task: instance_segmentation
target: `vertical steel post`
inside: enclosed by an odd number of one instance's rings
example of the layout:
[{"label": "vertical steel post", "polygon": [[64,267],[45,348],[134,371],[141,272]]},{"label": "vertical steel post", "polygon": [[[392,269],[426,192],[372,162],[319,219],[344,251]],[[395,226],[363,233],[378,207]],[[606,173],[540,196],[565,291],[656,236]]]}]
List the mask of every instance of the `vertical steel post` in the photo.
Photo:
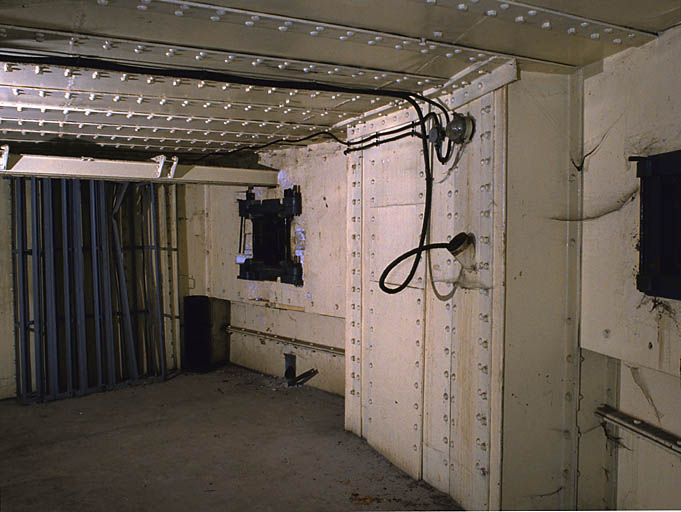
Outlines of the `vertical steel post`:
[{"label": "vertical steel post", "polygon": [[139,378],[139,374],[133,334],[129,301],[127,287],[127,283],[118,225],[115,216],[119,211],[128,187],[128,183],[124,183],[122,189],[119,193],[114,207],[112,216],[114,249],[115,251],[123,322],[125,339],[126,345],[128,369],[128,378],[134,381]]},{"label": "vertical steel post", "polygon": [[[167,245],[166,249],[168,278],[168,294],[170,310],[170,332],[172,340],[172,357],[174,369],[178,369],[177,354],[177,336],[175,320],[176,314],[174,267],[175,255],[172,232],[173,221],[171,214],[173,201],[171,199],[171,189],[174,185],[163,185],[165,196],[166,240]],[[173,192],[176,189],[172,188]]]},{"label": "vertical steel post", "polygon": [[84,296],[85,291],[84,276],[84,271],[82,209],[81,204],[82,200],[80,180],[72,180],[72,200],[73,252],[74,274],[74,288],[76,303],[76,335],[78,350],[79,394],[87,393],[88,387],[87,343],[86,334],[86,316]]},{"label": "vertical steel post", "polygon": [[149,297],[150,293],[152,293],[149,289],[152,278],[153,270],[151,259],[147,254],[147,247],[151,244],[149,230],[151,203],[150,194],[147,194],[148,185],[138,185],[137,189],[140,193],[142,212],[142,229],[140,234],[140,238],[142,259],[142,273],[140,282],[142,287],[141,291],[143,300],[142,307],[144,311],[143,315],[145,339],[144,345],[145,349],[147,376],[156,373],[155,366],[155,351],[152,344],[154,339],[153,330],[149,317],[152,313],[151,301]]},{"label": "vertical steel post", "polygon": [[156,189],[156,184],[150,183],[151,201],[152,225],[154,252],[155,282],[157,307],[156,308],[156,317],[158,332],[158,344],[160,364],[162,379],[166,377],[165,333],[164,322],[162,285],[161,278],[161,261],[159,239],[159,220],[158,203]]},{"label": "vertical steel post", "polygon": [[[174,226],[174,250],[176,278],[177,287],[174,288],[176,309],[177,313],[175,321],[176,323],[176,349],[177,353],[176,364],[176,370],[180,370],[183,364],[182,357],[183,353],[181,347],[183,331],[181,318],[182,312],[182,300],[180,293],[181,288],[179,275],[180,263],[179,241],[180,239],[178,193],[178,186],[173,184],[174,198],[173,208]],[[184,194],[184,187],[182,191]]]},{"label": "vertical steel post", "polygon": [[21,328],[19,324],[19,316],[17,276],[17,221],[16,186],[18,178],[9,178],[10,187],[10,204],[11,248],[12,262],[11,260],[12,276],[12,291],[13,309],[14,331],[15,358],[15,378],[16,394],[17,398],[21,399],[23,395],[21,381],[21,366],[22,362],[21,353]]},{"label": "vertical steel post", "polygon": [[44,393],[43,380],[42,326],[41,317],[41,298],[40,271],[41,253],[39,231],[40,233],[39,216],[39,180],[35,178],[31,178],[31,207],[32,229],[32,246],[31,251],[32,255],[33,303],[34,351],[34,360],[35,358],[34,370],[37,398],[42,398]]},{"label": "vertical steel post", "polygon": [[[126,206],[127,210],[129,235],[129,248],[131,256],[131,281],[133,284],[131,300],[132,312],[132,326],[135,337],[139,339],[138,347],[142,346],[138,318],[138,280],[137,276],[136,245],[136,225],[138,220],[135,214],[136,194],[136,189],[134,186],[131,192],[127,194],[129,206]],[[126,188],[123,194],[127,193],[128,184],[126,184]],[[121,195],[121,202],[125,196]],[[137,352],[140,357],[142,352]],[[123,218],[120,222],[123,223]],[[125,244],[125,241],[120,242]]]},{"label": "vertical steel post", "polygon": [[101,279],[101,292],[105,348],[107,368],[107,385],[112,388],[116,383],[116,369],[114,351],[113,324],[112,297],[110,256],[109,233],[109,210],[108,206],[109,202],[108,190],[109,184],[100,180],[97,184],[99,200],[98,205],[99,234],[101,241],[100,247]]},{"label": "vertical steel post", "polygon": [[57,348],[58,331],[57,326],[55,273],[53,198],[52,179],[42,179],[42,201],[43,209],[42,213],[43,221],[44,269],[45,317],[45,329],[47,348],[46,382],[49,386],[49,397],[55,399],[59,393],[58,353]]},{"label": "vertical steel post", "polygon": [[94,179],[89,181],[90,197],[91,258],[92,266],[93,294],[93,310],[95,326],[95,340],[97,381],[97,387],[101,389],[103,385],[102,358],[101,321],[100,288],[100,277],[98,237],[97,220],[97,209],[96,205],[97,201],[96,186]]},{"label": "vertical steel post", "polygon": [[29,305],[28,305],[26,248],[27,244],[26,236],[26,191],[24,178],[15,178],[16,226],[17,274],[16,278],[17,282],[16,290],[18,301],[18,320],[20,348],[17,359],[21,359],[21,372],[20,376],[21,392],[17,391],[19,397],[26,401],[31,391],[31,364],[28,331]]},{"label": "vertical steel post", "polygon": [[70,260],[69,225],[70,220],[69,211],[69,182],[65,179],[61,179],[62,223],[62,242],[63,266],[64,316],[64,338],[66,362],[66,391],[70,396],[73,391],[72,341],[71,328],[72,323],[71,314],[71,283]]},{"label": "vertical steel post", "polygon": [[17,247],[18,243],[18,215],[17,199],[19,184],[19,178],[11,178],[11,224],[12,230],[11,237],[13,289],[15,348],[15,373],[16,395],[19,400],[24,399],[24,387],[22,383],[23,372],[22,368],[24,361],[22,354],[22,339],[23,325],[20,321],[20,296],[18,277],[18,271],[19,259],[24,255],[18,253]]}]

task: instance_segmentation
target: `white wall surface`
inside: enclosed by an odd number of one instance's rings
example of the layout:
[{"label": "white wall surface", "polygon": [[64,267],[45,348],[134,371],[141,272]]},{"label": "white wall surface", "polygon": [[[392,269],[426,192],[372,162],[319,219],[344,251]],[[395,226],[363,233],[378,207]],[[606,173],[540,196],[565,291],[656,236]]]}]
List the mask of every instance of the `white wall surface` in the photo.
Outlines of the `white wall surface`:
[{"label": "white wall surface", "polygon": [[[263,153],[259,164],[279,170],[279,187],[275,189],[256,189],[256,194],[263,199],[281,197],[283,189],[299,184],[302,196],[302,214],[294,219],[293,229],[299,246],[303,247],[303,287],[296,287],[288,284],[239,280],[237,260],[239,233],[238,198],[244,198],[245,188],[213,186],[187,189],[187,240],[189,244],[187,259],[187,291],[193,294],[203,294],[232,301],[232,325],[271,333],[338,348],[344,347],[343,319],[345,315],[346,215],[346,159],[339,144],[321,143],[306,147],[292,148]],[[344,366],[342,358],[329,353],[266,341],[250,335],[232,334],[231,358],[233,362],[264,372],[284,376],[284,352],[297,353],[299,373],[315,366],[321,372],[307,384],[332,392],[344,394]]]},{"label": "white wall surface", "polygon": [[[279,170],[280,189],[300,184],[303,204],[301,215],[295,218],[294,228],[304,240],[305,252],[303,266],[304,287],[268,282],[250,282],[237,279],[238,267],[235,261],[238,247],[239,223],[237,197],[243,198],[244,188],[224,187],[209,187],[207,203],[209,233],[208,238],[208,290],[213,296],[252,303],[263,301],[302,308],[307,312],[330,316],[343,317],[345,270],[345,184],[346,160],[339,145],[326,143],[269,152],[261,156],[261,164]],[[282,191],[262,190],[262,198],[279,197]]]},{"label": "white wall surface", "polygon": [[[572,508],[575,496],[577,338],[568,323],[568,288],[569,223],[557,220],[570,214],[568,135],[570,94],[567,76],[524,73],[519,81],[457,109],[475,117],[476,132],[457,166],[436,164],[430,241],[443,241],[463,230],[475,234],[476,249],[457,262],[445,251],[433,251],[430,273],[423,261],[410,287],[397,295],[388,295],[379,290],[378,281],[385,266],[396,256],[417,245],[424,200],[423,166],[420,141],[410,140],[367,150],[352,158],[349,172],[351,217],[349,223],[350,270],[346,344],[350,370],[346,376],[346,427],[366,438],[372,446],[414,477],[419,477],[451,495],[466,508]],[[406,111],[361,126],[353,135],[364,135],[411,119]],[[410,264],[400,264],[388,284],[400,283]],[[445,300],[437,299],[433,286],[446,295],[459,278],[461,286]]]},{"label": "white wall surface", "polygon": [[[584,347],[619,359],[678,376],[681,345],[678,340],[681,329],[661,307],[653,308],[652,301],[636,289],[635,277],[638,265],[639,201],[635,163],[627,161],[629,156],[644,156],[681,149],[681,98],[678,93],[681,80],[681,31],[676,29],[642,48],[631,50],[605,60],[601,69],[594,69],[591,77],[585,80],[585,99],[584,136],[586,152],[599,147],[587,160],[584,169],[584,216],[597,218],[584,222],[582,325],[582,343]],[[678,301],[666,301],[675,316],[679,306]]]},{"label": "white wall surface", "polygon": [[11,224],[9,220],[11,216],[10,181],[3,179],[0,183],[0,218],[6,219],[0,227],[0,270],[0,325],[2,329],[0,333],[0,399],[16,396],[15,338],[14,333],[14,318],[11,245]]},{"label": "white wall surface", "polygon": [[[381,292],[378,283],[382,271],[390,261],[418,244],[425,199],[424,166],[421,141],[408,139],[363,151],[350,157],[348,216],[348,301],[346,323],[346,428],[366,438],[376,449],[415,478],[421,478],[456,498],[466,508],[498,507],[500,444],[500,350],[503,345],[503,262],[505,104],[503,92],[496,91],[457,110],[470,113],[476,120],[476,137],[467,146],[458,165],[434,163],[434,173],[431,242],[446,241],[461,231],[475,234],[478,246],[461,257],[466,269],[445,250],[431,252],[432,274],[427,273],[425,256],[409,287],[394,296]],[[414,120],[416,115],[410,110],[363,123],[349,135],[357,137]],[[412,259],[397,266],[387,283],[391,288],[403,281],[412,263]],[[462,286],[451,296],[452,285],[462,276]],[[433,290],[434,285],[445,299],[438,299]]]},{"label": "white wall surface", "polygon": [[[662,35],[659,40],[642,47],[605,59],[600,67],[587,70],[584,100],[584,129],[585,151],[596,149],[584,165],[584,216],[593,218],[583,222],[582,346],[620,361],[619,370],[619,409],[681,436],[681,387],[679,383],[679,367],[681,352],[680,302],[666,299],[656,307],[652,299],[637,291],[635,279],[638,270],[639,198],[635,164],[628,162],[628,156],[644,156],[681,149],[681,29],[676,28]],[[617,451],[617,476],[610,481],[617,487],[616,506],[620,508],[679,508],[681,504],[681,473],[678,457],[664,453],[650,442],[638,439],[620,429],[623,445]],[[599,503],[585,503],[600,508]]]},{"label": "white wall surface", "polygon": [[569,328],[568,287],[569,223],[562,220],[570,215],[569,120],[570,97],[569,76],[522,72],[520,80],[508,86],[508,125],[506,229],[506,320],[505,324],[502,507],[514,509],[554,509],[574,507],[574,489],[576,437],[576,389],[577,340]]}]

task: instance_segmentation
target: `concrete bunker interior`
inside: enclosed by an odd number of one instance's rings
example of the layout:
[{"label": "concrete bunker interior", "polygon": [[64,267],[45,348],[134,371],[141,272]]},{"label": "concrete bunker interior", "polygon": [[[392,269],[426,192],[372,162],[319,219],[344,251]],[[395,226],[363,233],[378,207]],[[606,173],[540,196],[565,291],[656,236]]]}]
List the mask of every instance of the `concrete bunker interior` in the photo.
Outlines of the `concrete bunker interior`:
[{"label": "concrete bunker interior", "polygon": [[[349,0],[321,1],[55,0],[0,4],[0,207],[2,211],[0,380],[7,453],[34,449],[24,433],[71,427],[66,412],[90,402],[131,405],[165,389],[189,402],[200,381],[237,401],[236,389],[277,389],[284,403],[322,403],[314,388],[343,398],[342,417],[335,418],[337,430],[366,443],[407,475],[444,493],[436,500],[391,502],[376,496],[329,494],[329,501],[282,501],[290,510],[398,508],[533,509],[680,508],[681,442],[680,338],[678,289],[652,296],[641,291],[641,161],[680,150],[681,10],[677,0],[602,2],[467,0]],[[2,469],[0,506],[28,508],[16,471]],[[221,413],[174,427],[188,434],[231,420],[228,410]],[[27,418],[25,432],[8,426],[43,407],[54,423]],[[187,354],[187,339],[207,342],[199,360]],[[295,215],[274,205],[297,193]],[[233,366],[199,374],[189,371],[228,360]],[[158,401],[191,415],[196,413],[158,395]],[[238,205],[248,200],[259,204],[244,217]],[[188,320],[185,297],[199,298]],[[253,221],[268,208],[278,220]],[[243,368],[264,374],[255,386]],[[261,258],[263,247],[278,251],[275,260]]]}]

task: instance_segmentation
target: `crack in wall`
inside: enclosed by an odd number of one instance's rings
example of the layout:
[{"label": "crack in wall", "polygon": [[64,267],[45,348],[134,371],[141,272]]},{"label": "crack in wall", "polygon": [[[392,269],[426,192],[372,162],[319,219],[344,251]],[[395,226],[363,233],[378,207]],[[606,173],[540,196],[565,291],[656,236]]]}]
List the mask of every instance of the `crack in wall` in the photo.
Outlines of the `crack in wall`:
[{"label": "crack in wall", "polygon": [[609,432],[608,427],[606,422],[602,422],[600,425],[603,429],[606,440],[606,449],[608,443],[612,443],[617,447],[625,449],[629,451],[633,450],[627,446],[622,442],[622,438],[613,434]]},{"label": "crack in wall", "polygon": [[578,172],[582,172],[588,158],[593,155],[599,150],[609,134],[613,127],[617,124],[624,114],[623,111],[618,117],[607,129],[597,144],[590,150],[584,154],[578,162],[573,158],[570,159],[572,165]]},{"label": "crack in wall", "polygon": [[543,494],[530,495],[527,497],[534,498],[540,498],[549,497],[557,494],[564,490],[564,486],[559,486],[556,490]]},{"label": "crack in wall", "polygon": [[658,424],[661,424],[661,415],[653,399],[649,389],[638,367],[629,366],[632,377],[634,381],[641,390],[644,396],[653,409],[658,421]]},{"label": "crack in wall", "polygon": [[619,211],[623,209],[627,205],[635,200],[639,192],[639,188],[637,185],[636,188],[621,198],[617,200],[615,204],[604,209],[595,214],[581,217],[570,218],[568,217],[550,217],[551,220],[566,222],[585,222],[599,219]]}]

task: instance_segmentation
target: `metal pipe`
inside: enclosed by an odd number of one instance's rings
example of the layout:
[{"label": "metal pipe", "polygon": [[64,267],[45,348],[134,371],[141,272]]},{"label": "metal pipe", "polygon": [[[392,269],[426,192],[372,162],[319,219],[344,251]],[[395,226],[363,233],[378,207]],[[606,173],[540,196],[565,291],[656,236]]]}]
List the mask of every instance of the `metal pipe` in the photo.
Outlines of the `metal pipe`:
[{"label": "metal pipe", "polygon": [[225,329],[229,333],[233,333],[257,337],[271,340],[277,342],[297,346],[308,349],[318,351],[327,352],[337,356],[344,356],[345,350],[340,348],[332,347],[294,338],[274,334],[230,325]]},{"label": "metal pipe", "polygon": [[42,197],[43,209],[42,213],[43,221],[44,269],[45,317],[45,329],[47,348],[46,381],[49,386],[49,398],[55,398],[59,391],[59,381],[57,339],[58,335],[57,326],[55,273],[54,234],[53,199],[52,179],[45,179],[43,182]]},{"label": "metal pipe", "polygon": [[638,418],[625,413],[607,405],[602,405],[596,409],[596,415],[600,416],[607,422],[613,424],[649,441],[658,446],[681,457],[681,437]]},{"label": "metal pipe", "polygon": [[44,392],[42,368],[43,368],[42,345],[41,302],[40,271],[39,212],[38,193],[39,181],[35,178],[31,178],[31,188],[32,248],[33,307],[34,327],[34,361],[35,388],[38,398],[42,397]]},{"label": "metal pipe", "polygon": [[161,274],[161,263],[159,237],[159,220],[158,201],[156,188],[157,184],[150,184],[151,198],[152,228],[154,247],[155,245],[154,255],[155,281],[157,309],[156,310],[157,321],[160,365],[162,378],[165,378],[166,374],[165,328],[163,313],[164,307],[163,300]]},{"label": "metal pipe", "polygon": [[[146,369],[148,374],[153,372],[149,369],[153,366],[155,368],[155,362],[154,351],[152,347],[153,335],[153,329],[149,319],[152,314],[151,301],[149,297],[150,291],[148,282],[151,278],[152,273],[151,262],[146,250],[142,250],[142,273],[139,279],[141,285],[141,289],[144,309],[148,311],[143,317],[144,323],[145,343]],[[141,235],[141,242],[144,246],[150,238],[149,234],[150,210],[150,196],[146,194],[147,186],[138,186],[137,189],[140,193],[142,210]],[[157,372],[154,368],[153,373]]]},{"label": "metal pipe", "polygon": [[21,329],[19,325],[18,299],[17,282],[17,273],[16,230],[16,187],[17,179],[9,179],[10,199],[10,212],[12,272],[12,293],[14,326],[15,366],[15,385],[17,398],[21,399],[22,395],[21,374],[21,369],[22,359],[20,355],[21,347],[20,335]]},{"label": "metal pipe", "polygon": [[88,379],[86,327],[86,315],[84,297],[85,290],[84,275],[83,238],[82,213],[81,203],[82,199],[80,180],[73,180],[72,185],[72,212],[73,240],[74,284],[76,303],[76,335],[78,350],[79,394],[87,393],[88,385]]},{"label": "metal pipe", "polygon": [[103,318],[104,344],[106,356],[107,378],[107,386],[112,387],[116,382],[116,370],[114,350],[113,325],[112,298],[109,234],[109,211],[108,207],[109,201],[108,192],[109,182],[100,181],[95,184],[98,190],[98,205],[97,203],[100,243],[101,285],[101,297]]},{"label": "metal pipe", "polygon": [[70,255],[71,251],[69,241],[69,183],[67,179],[61,180],[62,208],[62,241],[63,263],[64,314],[64,322],[66,365],[66,380],[67,394],[71,394],[73,390],[72,340],[72,335],[71,328],[72,324],[71,311],[71,286]]},{"label": "metal pipe", "polygon": [[178,186],[173,184],[174,194],[174,231],[175,251],[174,255],[175,267],[178,273],[177,286],[175,299],[177,300],[176,308],[179,320],[177,323],[177,329],[179,341],[179,355],[176,364],[176,370],[180,370],[183,364],[182,357],[182,349],[181,351],[183,330],[181,316],[181,300],[179,296],[179,249],[179,224],[178,201]]},{"label": "metal pipe", "polygon": [[[131,260],[132,296],[132,306],[133,310],[132,317],[132,326],[135,337],[142,341],[144,337],[140,330],[138,312],[138,284],[137,261],[137,254],[135,250],[132,250]],[[127,194],[129,206],[127,211],[128,217],[128,223],[130,242],[130,246],[136,246],[137,227],[135,206],[136,204],[136,187],[131,193]],[[142,360],[142,349],[143,343],[140,341],[134,349],[136,352],[136,361]],[[121,201],[123,201],[125,194],[121,193]],[[126,183],[124,192],[127,192],[128,184]]]},{"label": "metal pipe", "polygon": [[92,272],[93,286],[93,307],[95,324],[95,328],[97,385],[100,389],[103,385],[102,364],[101,315],[99,274],[100,273],[98,253],[99,253],[98,240],[96,197],[96,193],[95,180],[89,181],[90,197],[90,205],[91,251]]},{"label": "metal pipe", "polygon": [[24,178],[16,178],[15,183],[16,216],[17,272],[17,285],[15,289],[18,297],[18,314],[20,350],[16,352],[21,356],[16,358],[21,360],[21,387],[16,392],[23,400],[27,399],[31,391],[31,365],[28,332],[29,308],[28,303],[26,257],[26,191]]},{"label": "metal pipe", "polygon": [[[174,256],[171,250],[166,251],[167,259],[168,283],[168,295],[172,318],[175,316],[175,290],[174,267]],[[166,230],[166,244],[172,247],[172,228],[171,205],[171,186],[167,185],[163,187],[165,194]],[[177,334],[174,320],[170,321],[170,332],[172,340],[172,356],[174,364],[174,368],[178,368],[177,361]],[[164,250],[160,246],[158,250]]]},{"label": "metal pipe", "polygon": [[128,378],[132,380],[137,380],[139,376],[132,326],[124,263],[120,240],[118,223],[115,218],[120,208],[129,184],[125,183],[117,198],[112,217],[114,250],[116,255],[117,273],[119,286],[125,339],[127,355],[128,373]]},{"label": "metal pipe", "polygon": [[17,179],[10,179],[11,222],[11,241],[12,263],[12,279],[14,324],[15,352],[15,382],[17,398],[21,399],[23,395],[21,379],[22,371],[21,367],[22,363],[21,350],[21,335],[22,327],[19,323],[18,291],[17,272],[17,254],[16,250],[17,228],[17,210],[16,199]]}]

